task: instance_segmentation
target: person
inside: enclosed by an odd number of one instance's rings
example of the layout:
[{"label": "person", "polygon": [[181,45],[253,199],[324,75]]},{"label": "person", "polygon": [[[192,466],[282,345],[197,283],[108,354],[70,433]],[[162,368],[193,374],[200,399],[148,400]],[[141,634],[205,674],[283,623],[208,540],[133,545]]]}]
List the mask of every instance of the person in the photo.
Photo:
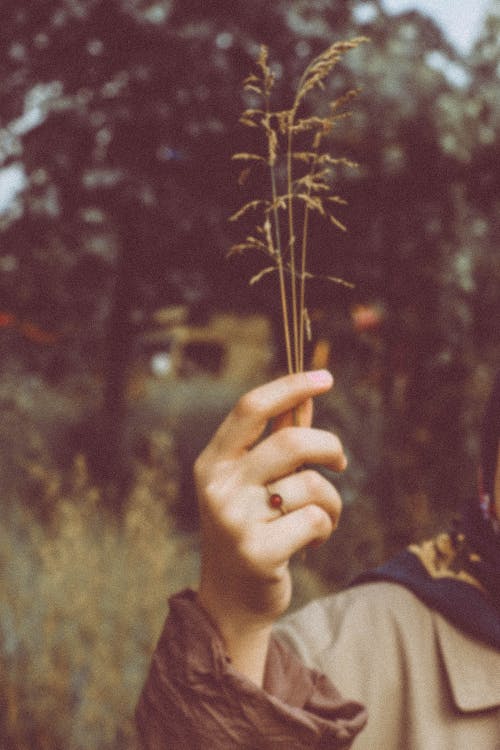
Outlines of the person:
[{"label": "person", "polygon": [[[146,748],[251,748],[255,750],[353,747],[357,750],[496,750],[500,749],[500,511],[500,377],[495,384],[484,422],[482,449],[482,489],[479,503],[471,503],[457,527],[421,545],[413,545],[377,570],[364,574],[343,592],[328,595],[283,618],[291,598],[290,559],[297,551],[325,541],[337,526],[342,502],[334,486],[309,466],[321,464],[343,472],[347,463],[341,443],[332,433],[311,427],[313,398],[332,387],[332,377],[326,370],[285,376],[247,393],[229,414],[195,464],[201,527],[201,572],[198,592],[184,591],[170,599],[170,610],[136,709],[138,731]],[[275,430],[265,431],[272,420]]]}]

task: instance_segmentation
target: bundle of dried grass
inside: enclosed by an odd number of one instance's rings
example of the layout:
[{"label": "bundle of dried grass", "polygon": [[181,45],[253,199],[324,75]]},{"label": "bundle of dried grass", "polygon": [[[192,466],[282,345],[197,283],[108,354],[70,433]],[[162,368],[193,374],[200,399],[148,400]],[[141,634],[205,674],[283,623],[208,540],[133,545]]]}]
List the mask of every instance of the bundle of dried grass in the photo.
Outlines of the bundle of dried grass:
[{"label": "bundle of dried grass", "polygon": [[[267,48],[262,45],[257,62],[258,72],[250,75],[244,81],[244,89],[260,98],[261,106],[244,109],[240,122],[250,128],[259,128],[265,133],[266,155],[244,152],[234,154],[232,158],[246,163],[239,177],[239,184],[245,183],[253,167],[260,164],[266,166],[270,175],[270,189],[267,197],[253,199],[243,205],[229,220],[236,221],[252,211],[259,212],[260,218],[254,232],[231,248],[230,254],[251,250],[262,251],[271,261],[271,265],[264,268],[250,280],[251,285],[272,271],[278,274],[287,362],[289,373],[304,370],[304,344],[311,327],[305,297],[306,281],[315,276],[307,270],[309,229],[311,213],[325,218],[340,230],[345,231],[346,227],[332,211],[333,206],[346,204],[346,200],[332,192],[333,169],[340,165],[353,168],[358,165],[344,157],[334,157],[322,150],[324,138],[331,133],[337,122],[350,114],[343,108],[359,91],[351,90],[330,102],[327,116],[299,116],[303,102],[311,91],[325,89],[325,82],[345,53],[368,40],[363,36],[347,41],[336,42],[310,63],[299,80],[294,101],[289,109],[278,111],[271,110],[271,98],[275,81],[269,62]],[[279,158],[283,154],[285,175],[283,190],[279,189],[278,168]],[[348,282],[334,276],[326,276],[333,282],[351,286]],[[299,233],[296,214],[301,208],[302,216]],[[295,140],[301,134],[301,149],[296,151]]]}]

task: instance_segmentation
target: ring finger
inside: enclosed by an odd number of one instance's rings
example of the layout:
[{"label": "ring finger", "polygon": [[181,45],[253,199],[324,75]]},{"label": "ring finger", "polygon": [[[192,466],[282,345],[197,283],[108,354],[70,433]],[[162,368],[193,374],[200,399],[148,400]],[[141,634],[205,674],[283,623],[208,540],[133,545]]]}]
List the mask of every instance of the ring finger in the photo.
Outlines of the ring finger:
[{"label": "ring finger", "polygon": [[[340,495],[332,484],[318,472],[311,469],[306,469],[268,484],[267,489],[269,494],[268,503],[274,512],[271,520],[310,504],[318,505],[326,511],[331,518],[334,529],[337,526],[342,506]],[[281,504],[276,499],[271,501],[272,495],[281,497]]]}]

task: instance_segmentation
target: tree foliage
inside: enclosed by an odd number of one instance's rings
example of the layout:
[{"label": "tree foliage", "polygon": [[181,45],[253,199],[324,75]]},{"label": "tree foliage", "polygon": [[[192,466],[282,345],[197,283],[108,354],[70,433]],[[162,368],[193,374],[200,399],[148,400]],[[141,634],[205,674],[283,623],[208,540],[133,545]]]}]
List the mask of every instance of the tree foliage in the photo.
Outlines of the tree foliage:
[{"label": "tree foliage", "polygon": [[[354,293],[317,285],[314,302],[327,313],[321,332],[340,343],[352,304],[375,303],[384,310],[384,323],[368,345],[368,362],[359,354],[359,341],[348,337],[344,359],[353,358],[384,396],[388,465],[398,464],[398,471],[384,477],[378,493],[386,499],[388,513],[399,495],[440,485],[448,496],[460,493],[461,473],[442,469],[448,462],[435,461],[446,435],[457,438],[447,443],[450,454],[466,452],[465,439],[452,427],[465,408],[462,394],[454,412],[440,406],[451,392],[460,394],[482,346],[491,339],[498,314],[498,262],[493,242],[498,225],[498,18],[492,16],[469,60],[462,61],[434,24],[414,13],[388,17],[378,2],[368,22],[360,22],[359,3],[321,0],[233,2],[229,15],[219,2],[175,0],[147,3],[134,0],[33,0],[21,5],[8,0],[3,4],[0,61],[2,98],[0,144],[4,167],[19,166],[27,177],[23,191],[2,217],[0,285],[5,312],[55,335],[55,349],[75,366],[96,365],[105,376],[105,413],[115,425],[124,416],[123,385],[136,322],[157,305],[197,300],[198,307],[253,306],[278,316],[279,303],[270,279],[249,290],[245,281],[258,269],[249,258],[225,262],[224,255],[236,237],[226,218],[246,199],[230,157],[235,151],[252,151],[253,134],[238,125],[239,114],[249,103],[240,84],[254,65],[260,43],[269,46],[279,103],[288,106],[305,63],[335,40],[365,33],[372,41],[345,60],[331,84],[331,99],[354,85],[362,85],[351,119],[336,130],[330,152],[345,154],[363,166],[356,175],[337,169],[339,192],[349,200],[340,217],[350,231],[341,237],[332,226],[318,229],[313,239],[320,251],[317,270],[354,281]],[[415,466],[429,466],[424,483],[415,481]],[[202,294],[192,271],[206,280]]]}]

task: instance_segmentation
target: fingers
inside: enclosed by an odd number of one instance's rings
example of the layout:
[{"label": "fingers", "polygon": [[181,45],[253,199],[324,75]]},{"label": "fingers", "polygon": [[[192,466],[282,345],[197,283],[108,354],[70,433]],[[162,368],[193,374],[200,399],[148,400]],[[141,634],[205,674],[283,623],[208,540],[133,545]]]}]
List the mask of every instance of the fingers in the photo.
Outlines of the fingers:
[{"label": "fingers", "polygon": [[320,543],[326,541],[335,529],[338,517],[334,519],[324,508],[316,504],[307,504],[269,523],[256,534],[255,530],[250,531],[241,538],[239,546],[240,558],[244,561],[245,567],[249,568],[256,576],[263,579],[280,578],[291,557],[296,553],[313,543]]},{"label": "fingers", "polygon": [[248,452],[242,460],[242,471],[254,482],[266,484],[294,472],[304,464],[320,464],[335,471],[342,471],[346,468],[347,462],[341,442],[336,435],[327,431],[311,428],[290,427],[282,429],[268,437]]},{"label": "fingers", "polygon": [[[287,514],[292,513],[309,504],[315,504],[321,507],[330,517],[334,528],[337,526],[342,506],[340,495],[330,481],[316,471],[309,469],[294,474],[268,485],[268,492],[277,493],[283,498],[283,511]],[[280,515],[275,515],[273,521],[277,519]]]},{"label": "fingers", "polygon": [[[246,510],[244,518],[240,518],[238,526],[245,530],[239,536],[239,552],[246,565],[259,577],[263,579],[281,575],[290,558],[297,552],[312,544],[316,546],[327,540],[338,524],[342,508],[341,498],[334,486],[320,474],[313,470],[305,470],[273,483],[267,489],[269,493],[277,493],[284,499],[281,508],[272,508],[268,493],[266,509],[262,508],[261,501],[257,502],[257,497],[245,506]],[[256,519],[260,519],[259,525],[255,524]]]},{"label": "fingers", "polygon": [[249,392],[243,396],[218,429],[210,446],[220,455],[233,456],[245,449],[252,447],[262,434],[270,420],[291,411],[309,399],[327,391],[332,387],[333,379],[330,373],[325,370],[315,371],[284,376]]},{"label": "fingers", "polygon": [[288,426],[299,426],[308,427],[312,425],[313,411],[313,402],[311,397],[304,402],[300,404],[293,410],[280,415],[273,420],[273,432]]},{"label": "fingers", "polygon": [[326,541],[338,525],[342,508],[342,502],[339,494],[335,488],[325,477],[313,470],[306,470],[286,477],[268,487],[269,492],[277,492],[283,499],[284,515],[275,516],[268,524],[263,542],[278,565],[289,559],[293,554],[312,544],[316,546]]},{"label": "fingers", "polygon": [[288,561],[292,555],[313,543],[321,543],[326,541],[335,529],[337,525],[323,508],[316,504],[310,504],[298,509],[292,513],[284,515],[269,525],[266,535],[266,545],[270,549],[277,563]]},{"label": "fingers", "polygon": [[[235,570],[251,570],[257,579],[266,580],[270,574],[281,576],[291,555],[312,541],[327,539],[337,525],[341,509],[340,497],[330,482],[313,470],[296,471],[306,464],[320,464],[341,472],[347,464],[340,440],[330,432],[311,428],[313,397],[331,389],[333,378],[326,370],[285,376],[254,390],[243,396],[224,421],[207,447],[195,462],[195,475],[200,504],[204,560],[210,559],[216,567],[220,556],[231,559]],[[285,500],[286,514],[282,515],[271,508],[265,486],[272,482],[272,491],[279,492]],[[269,422],[274,419],[276,431],[263,440],[258,442]]]}]

